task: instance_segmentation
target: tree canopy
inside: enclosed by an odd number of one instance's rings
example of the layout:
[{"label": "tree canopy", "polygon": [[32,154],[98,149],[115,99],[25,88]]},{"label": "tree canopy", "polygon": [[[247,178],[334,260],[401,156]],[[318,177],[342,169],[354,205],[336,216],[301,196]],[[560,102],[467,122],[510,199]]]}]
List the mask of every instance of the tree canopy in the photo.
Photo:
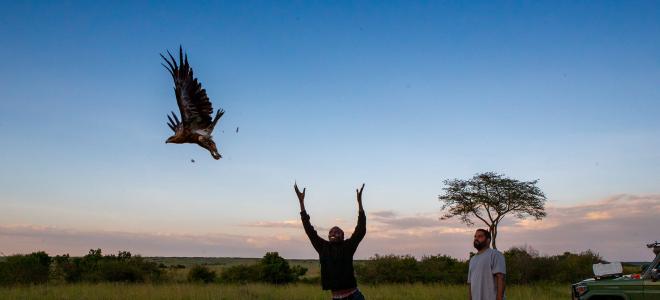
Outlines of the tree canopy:
[{"label": "tree canopy", "polygon": [[512,215],[517,218],[523,219],[530,216],[538,220],[546,216],[545,207],[546,197],[537,184],[539,180],[527,181],[519,181],[494,172],[484,172],[466,180],[458,179],[445,180],[444,194],[439,196],[439,200],[443,203],[442,208],[445,213],[440,219],[444,220],[454,217],[459,217],[462,222],[470,226],[474,224],[475,219],[483,222],[491,233],[492,237],[491,241],[492,247],[496,249],[497,225],[508,215]]}]

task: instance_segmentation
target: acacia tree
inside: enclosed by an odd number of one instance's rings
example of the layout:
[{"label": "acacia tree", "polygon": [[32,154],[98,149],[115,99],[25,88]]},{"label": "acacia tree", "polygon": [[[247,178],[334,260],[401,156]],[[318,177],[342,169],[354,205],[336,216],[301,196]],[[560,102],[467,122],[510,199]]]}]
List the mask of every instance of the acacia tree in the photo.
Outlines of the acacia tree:
[{"label": "acacia tree", "polygon": [[474,225],[473,218],[480,220],[488,227],[492,237],[491,242],[492,248],[496,249],[497,227],[506,215],[511,215],[520,219],[524,219],[529,216],[539,220],[546,216],[545,207],[546,197],[540,188],[536,186],[539,180],[527,181],[521,181],[505,177],[504,175],[491,172],[485,172],[474,176],[468,180],[459,179],[445,180],[444,194],[439,195],[439,200],[443,203],[442,208],[445,213],[440,220],[444,220],[454,217],[459,217],[461,221],[469,226]]}]

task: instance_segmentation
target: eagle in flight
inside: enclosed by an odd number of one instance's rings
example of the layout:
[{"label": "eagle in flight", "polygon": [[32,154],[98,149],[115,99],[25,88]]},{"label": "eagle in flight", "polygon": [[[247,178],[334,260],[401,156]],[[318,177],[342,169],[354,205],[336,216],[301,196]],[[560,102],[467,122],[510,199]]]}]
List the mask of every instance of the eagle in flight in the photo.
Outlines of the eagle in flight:
[{"label": "eagle in flight", "polygon": [[193,71],[188,62],[187,53],[185,56],[180,45],[179,58],[178,64],[173,56],[167,51],[169,59],[162,54],[159,55],[166,61],[167,65],[161,63],[168,71],[171,75],[174,81],[174,90],[181,117],[181,121],[173,111],[167,116],[169,121],[168,125],[174,133],[165,143],[176,143],[174,144],[192,143],[196,144],[208,150],[214,159],[219,160],[222,156],[218,151],[215,143],[212,137],[212,133],[215,126],[225,111],[219,108],[212,119],[213,108],[209,98],[205,90],[194,76]]}]

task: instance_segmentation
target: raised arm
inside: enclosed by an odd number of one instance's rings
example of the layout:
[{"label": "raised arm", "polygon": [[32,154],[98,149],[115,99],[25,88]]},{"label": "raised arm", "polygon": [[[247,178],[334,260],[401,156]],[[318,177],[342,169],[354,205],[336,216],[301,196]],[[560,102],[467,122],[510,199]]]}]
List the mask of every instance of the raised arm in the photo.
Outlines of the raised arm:
[{"label": "raised arm", "polygon": [[358,213],[358,221],[354,231],[348,242],[351,242],[355,250],[362,239],[363,239],[366,234],[366,216],[363,208],[362,201],[362,192],[365,185],[363,184],[360,189],[356,189],[357,199],[359,212]]},{"label": "raised arm", "polygon": [[322,248],[322,246],[326,241],[319,236],[314,228],[310,222],[310,218],[305,209],[304,201],[306,189],[305,187],[301,193],[296,183],[294,185],[294,189],[296,193],[299,200],[301,218],[305,232],[307,235],[316,251],[319,252]]}]

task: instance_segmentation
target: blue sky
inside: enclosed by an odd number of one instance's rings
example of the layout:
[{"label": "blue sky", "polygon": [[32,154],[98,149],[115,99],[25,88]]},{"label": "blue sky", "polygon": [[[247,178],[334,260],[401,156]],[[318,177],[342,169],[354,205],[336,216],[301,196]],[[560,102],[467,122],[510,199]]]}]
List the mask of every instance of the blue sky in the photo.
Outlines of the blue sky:
[{"label": "blue sky", "polygon": [[[90,3],[5,2],[0,17],[1,56],[4,70],[0,75],[0,225],[154,234],[234,234],[266,239],[282,232],[249,224],[295,220],[298,212],[291,186],[295,180],[308,188],[308,209],[318,226],[329,227],[337,222],[351,224],[355,217],[354,188],[365,181],[365,207],[372,212],[393,211],[403,215],[439,214],[440,204],[436,199],[444,179],[468,177],[481,171],[497,171],[522,180],[539,179],[551,205],[564,207],[589,204],[618,195],[660,195],[660,9],[658,2],[615,1],[587,2],[347,2],[235,2]],[[176,108],[171,79],[161,65],[158,53],[181,46],[188,52],[190,62],[215,106],[227,111],[214,135],[225,158],[217,162],[197,146],[163,144],[170,132],[164,115]],[[281,230],[297,237],[298,229]],[[590,245],[564,245],[578,250]],[[437,252],[446,251],[440,239]],[[639,242],[659,237],[641,236]],[[80,251],[62,246],[63,251]]]}]

